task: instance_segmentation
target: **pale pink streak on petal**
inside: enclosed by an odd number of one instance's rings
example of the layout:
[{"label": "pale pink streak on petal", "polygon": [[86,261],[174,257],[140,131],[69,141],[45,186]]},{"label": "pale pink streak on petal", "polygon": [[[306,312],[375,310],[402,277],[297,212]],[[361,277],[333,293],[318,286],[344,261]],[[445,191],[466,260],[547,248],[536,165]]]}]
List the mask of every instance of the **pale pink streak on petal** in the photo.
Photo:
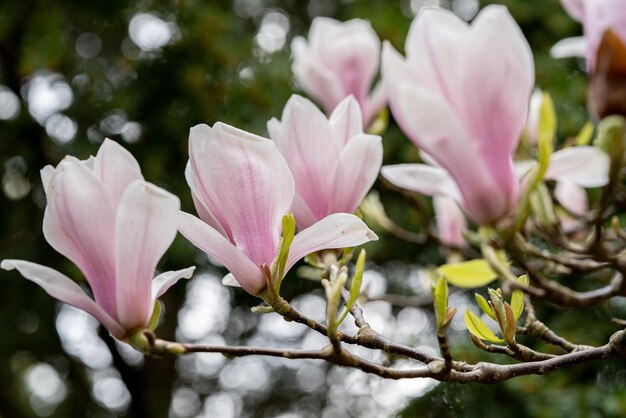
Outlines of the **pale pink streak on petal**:
[{"label": "pale pink streak on petal", "polygon": [[433,205],[435,213],[435,217],[437,228],[439,238],[443,244],[452,246],[461,247],[466,245],[463,233],[467,226],[465,216],[454,199],[446,196],[435,196],[433,199]]},{"label": "pale pink streak on petal", "polygon": [[199,197],[201,192],[197,187],[194,179],[195,177],[191,167],[191,162],[188,161],[185,172],[185,176],[188,184],[191,190],[192,200],[198,214],[201,219],[219,232],[224,236],[228,238],[232,237],[232,234],[221,225],[216,215],[214,215],[209,207],[205,205],[204,201]]},{"label": "pale pink streak on petal", "polygon": [[353,96],[348,96],[340,102],[334,110],[329,118],[330,125],[334,134],[336,141],[340,148],[345,147],[348,142],[353,136],[363,133],[363,121],[360,108]]},{"label": "pale pink streak on petal", "polygon": [[250,294],[255,295],[265,287],[266,283],[261,268],[252,261],[239,249],[232,244],[217,231],[194,216],[183,212],[179,212],[179,230],[181,234],[197,247],[224,266],[231,272],[242,287]]},{"label": "pale pink streak on petal", "polygon": [[[289,166],[294,178],[298,195],[305,201],[318,220],[322,218],[328,214],[328,204],[332,196],[332,180],[337,167],[340,142],[336,140],[329,121],[321,111],[310,101],[298,95],[292,95],[285,107],[282,117],[280,135],[272,138]],[[269,127],[270,133],[277,131]]]},{"label": "pale pink streak on petal", "polygon": [[362,220],[351,214],[340,213],[330,215],[308,228],[300,232],[295,236],[290,249],[285,269],[286,272],[298,261],[307,255],[320,250],[344,248],[357,246],[373,240],[379,239],[367,226]]},{"label": "pale pink streak on petal", "polygon": [[89,168],[75,158],[66,157],[58,166],[48,189],[48,204],[44,213],[43,234],[52,247],[75,263],[87,278],[97,303],[113,317],[117,318],[115,303],[115,253],[114,246],[115,216],[111,202],[104,187]]},{"label": "pale pink streak on petal", "polygon": [[293,203],[292,208],[292,212],[296,221],[297,227],[301,230],[306,228],[312,225],[318,221],[318,219],[313,213],[303,198],[296,193]]},{"label": "pale pink streak on petal", "polygon": [[294,180],[287,164],[273,142],[269,140],[221,123],[216,123],[213,128],[203,125],[192,128],[190,136],[190,157],[194,181],[200,192],[198,196],[206,207],[218,218],[221,225],[232,234],[231,240],[239,248],[257,265],[270,264],[274,260],[282,223],[282,217],[290,211],[295,191]]},{"label": "pale pink streak on petal", "polygon": [[116,292],[118,320],[127,330],[147,325],[153,309],[151,293],[152,281],[157,264],[174,239],[176,234],[180,204],[178,198],[162,189],[141,180],[136,180],[128,186],[120,201],[117,214],[115,235],[116,249],[116,274],[117,288]]},{"label": "pale pink streak on petal", "polygon": [[119,339],[124,339],[126,336],[126,330],[118,323],[102,308],[98,305],[81,289],[79,285],[66,276],[57,271],[45,266],[30,262],[21,260],[14,260],[4,259],[0,265],[3,270],[18,270],[23,277],[35,283],[41,287],[51,296],[61,301],[84,311],[90,314],[100,321],[109,331],[114,336]]},{"label": "pale pink streak on petal", "polygon": [[431,196],[448,196],[459,202],[463,199],[455,182],[445,170],[438,167],[422,164],[401,164],[397,165],[382,166],[381,173],[383,177],[396,186],[405,189]]},{"label": "pale pink streak on petal", "polygon": [[155,300],[162,296],[167,290],[181,279],[189,279],[192,277],[195,267],[193,266],[183,269],[174,271],[170,271],[159,274],[152,282],[152,287],[151,291],[152,297],[152,304],[154,304]]},{"label": "pale pink streak on petal", "polygon": [[353,213],[357,208],[377,178],[382,163],[383,153],[382,141],[379,136],[360,134],[353,137],[341,152],[338,168],[335,174],[333,189],[334,193],[329,212],[334,213],[340,212]]},{"label": "pale pink streak on petal", "polygon": [[94,161],[93,170],[95,174],[100,180],[107,191],[114,209],[116,209],[123,194],[127,187],[135,180],[144,180],[138,163],[131,153],[116,142],[106,138],[100,147]]},{"label": "pale pink streak on petal", "polygon": [[559,41],[550,48],[550,56],[555,59],[570,58],[586,58],[587,42],[584,37],[568,37]]},{"label": "pale pink streak on petal", "polygon": [[582,187],[602,187],[608,183],[608,175],[610,163],[609,156],[598,148],[591,146],[579,146],[562,149],[556,152],[552,155],[550,163],[545,175],[545,179],[563,180],[570,181]]}]

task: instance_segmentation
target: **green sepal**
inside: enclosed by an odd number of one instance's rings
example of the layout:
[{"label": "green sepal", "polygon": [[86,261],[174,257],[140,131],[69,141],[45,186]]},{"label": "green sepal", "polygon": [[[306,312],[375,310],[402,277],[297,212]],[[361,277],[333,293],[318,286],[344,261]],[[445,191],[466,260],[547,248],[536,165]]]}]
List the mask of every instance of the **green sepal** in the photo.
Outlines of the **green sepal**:
[{"label": "green sepal", "polygon": [[[512,292],[511,301],[511,308],[513,312],[516,324],[523,311],[524,307],[524,294],[523,290],[517,289]],[[528,287],[529,283],[529,279],[527,275],[523,275],[518,278],[517,282],[520,286],[524,287]]]},{"label": "green sepal", "polygon": [[340,317],[337,321],[337,325],[341,324],[346,317],[349,311],[354,305],[359,297],[361,288],[364,269],[365,262],[366,258],[366,252],[362,248],[356,262],[355,272],[351,283],[350,296]]},{"label": "green sepal", "polygon": [[437,328],[439,331],[443,330],[446,318],[448,298],[448,288],[446,280],[442,274],[439,279],[437,283],[433,287],[433,297],[434,303],[437,322]]},{"label": "green sepal", "polygon": [[339,267],[347,265],[352,259],[354,254],[355,248],[356,247],[348,247],[342,249],[342,255],[338,262]]},{"label": "green sepal", "polygon": [[284,274],[285,267],[287,262],[290,247],[293,241],[295,234],[296,224],[295,219],[292,213],[288,213],[282,217],[282,235],[279,241],[277,252],[277,258],[272,269],[272,277],[274,284],[274,290],[276,295],[280,294],[280,288]]},{"label": "green sepal", "polygon": [[162,310],[162,304],[159,300],[155,300],[153,311],[147,326],[148,329],[153,330],[157,327],[160,321]]},{"label": "green sepal", "polygon": [[489,303],[483,296],[479,294],[475,294],[475,298],[477,303],[483,312],[487,314],[488,316],[494,320],[496,320],[496,317],[494,312]]},{"label": "green sepal", "polygon": [[464,317],[465,323],[470,333],[479,339],[488,341],[494,343],[500,344],[505,342],[504,340],[497,337],[487,326],[480,318],[467,309]]},{"label": "green sepal", "polygon": [[593,123],[588,121],[583,127],[576,137],[575,141],[577,146],[588,145],[591,141],[593,137],[594,127]]},{"label": "green sepal", "polygon": [[443,265],[438,268],[438,272],[443,275],[448,282],[455,286],[463,288],[474,288],[484,286],[496,280],[497,275],[486,260],[482,259],[477,259],[463,262]]}]

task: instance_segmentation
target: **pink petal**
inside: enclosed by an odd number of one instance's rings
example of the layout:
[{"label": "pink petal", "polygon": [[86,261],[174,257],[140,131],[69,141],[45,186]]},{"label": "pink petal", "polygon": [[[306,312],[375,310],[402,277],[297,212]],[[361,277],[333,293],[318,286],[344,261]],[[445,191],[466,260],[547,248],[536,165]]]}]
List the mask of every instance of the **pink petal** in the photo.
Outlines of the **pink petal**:
[{"label": "pink petal", "polygon": [[181,234],[197,247],[224,266],[232,273],[240,285],[250,294],[255,295],[265,287],[266,283],[261,268],[252,261],[239,249],[232,244],[216,230],[192,215],[183,212],[179,212],[179,230]]},{"label": "pink petal", "polygon": [[5,270],[18,270],[23,277],[35,283],[41,287],[51,296],[63,302],[89,313],[97,319],[118,339],[124,339],[127,333],[125,329],[101,307],[94,302],[76,283],[66,276],[51,268],[27,261],[6,259],[1,262],[0,267]]},{"label": "pink petal", "polygon": [[100,147],[94,161],[93,170],[95,174],[101,181],[108,193],[114,208],[116,209],[122,196],[127,187],[135,180],[144,180],[138,163],[131,153],[116,142],[106,138]]},{"label": "pink petal", "polygon": [[397,165],[382,166],[381,173],[383,177],[396,186],[405,189],[431,196],[448,196],[457,201],[461,201],[461,195],[455,182],[446,171],[440,168],[422,164],[401,164]]},{"label": "pink petal", "polygon": [[290,249],[286,265],[285,272],[289,270],[296,262],[307,255],[323,249],[337,249],[357,246],[373,240],[379,239],[367,226],[362,220],[355,216],[350,214],[339,213],[330,215],[308,228],[300,232],[295,236]]},{"label": "pink petal", "polygon": [[339,79],[328,69],[317,64],[316,60],[312,56],[312,52],[304,39],[299,36],[292,41],[292,50],[294,61],[292,66],[292,70],[296,79],[303,90],[322,104],[326,112],[330,113],[345,95]]},{"label": "pink petal", "polygon": [[317,222],[318,220],[302,197],[301,197],[296,193],[293,203],[292,208],[292,212],[296,221],[297,228],[301,230],[307,228]]},{"label": "pink petal", "polygon": [[568,211],[576,215],[583,216],[588,213],[588,201],[586,191],[581,187],[570,181],[564,180],[556,183],[554,194],[559,203]]},{"label": "pink petal", "polygon": [[435,196],[433,199],[433,204],[436,217],[436,221],[439,238],[443,244],[452,246],[461,247],[466,245],[463,233],[467,226],[465,216],[454,199],[446,196]]},{"label": "pink petal", "polygon": [[118,318],[121,324],[128,329],[147,325],[152,312],[153,304],[151,293],[153,276],[158,262],[175,238],[178,220],[179,202],[178,198],[162,189],[138,179],[128,186],[121,199],[117,213],[116,226],[116,276],[117,288],[116,293]]},{"label": "pink petal", "polygon": [[590,1],[588,0],[561,0],[561,3],[570,16],[576,20],[582,20],[584,13],[584,5],[585,1]]},{"label": "pink petal", "polygon": [[610,163],[609,156],[598,148],[591,146],[578,146],[563,149],[556,152],[552,155],[548,169],[545,175],[545,179],[552,179],[562,181],[569,181],[583,187],[602,187],[608,183],[608,174]]},{"label": "pink petal", "polygon": [[387,96],[386,89],[383,82],[379,82],[373,89],[368,98],[365,104],[363,112],[363,117],[364,127],[368,127],[372,123],[374,119],[377,115],[387,104]]},{"label": "pink petal", "polygon": [[272,141],[217,122],[213,128],[201,124],[191,129],[190,138],[190,158],[193,181],[198,190],[196,197],[201,201],[205,208],[210,209],[225,231],[230,231],[232,242],[246,254],[256,265],[269,264],[274,260],[282,225],[282,217],[290,210],[294,197],[294,180],[287,164]]},{"label": "pink petal", "polygon": [[353,96],[348,96],[341,101],[333,111],[329,119],[330,124],[336,140],[339,145],[339,148],[343,148],[353,136],[363,133],[363,121],[360,108]]},{"label": "pink petal", "polygon": [[379,136],[360,134],[353,137],[341,152],[339,164],[335,176],[333,188],[334,194],[329,213],[343,212],[352,214],[357,208],[377,178],[382,163],[383,153],[382,141]]},{"label": "pink petal", "polygon": [[54,249],[74,262],[87,278],[97,303],[113,317],[117,318],[115,303],[115,283],[114,246],[115,216],[110,199],[103,185],[88,167],[74,157],[66,157],[58,166],[48,186],[48,204],[45,211],[43,223],[43,232],[46,239]]},{"label": "pink petal", "polygon": [[194,175],[191,169],[191,162],[188,161],[185,172],[185,176],[188,184],[191,190],[192,200],[198,214],[201,219],[219,232],[224,236],[230,239],[232,235],[229,230],[226,230],[219,221],[217,216],[213,213],[209,207],[205,206],[202,199],[199,198],[200,194],[200,191],[197,187],[194,179]]},{"label": "pink petal", "polygon": [[[298,95],[292,95],[284,109],[281,124],[280,135],[272,137],[278,149],[284,157],[292,172],[298,194],[307,204],[317,219],[321,219],[328,214],[328,206],[332,198],[332,179],[338,163],[341,146],[339,138],[335,138],[329,122],[325,116],[312,102]],[[276,133],[276,129],[269,128],[270,134]]]},{"label": "pink petal", "polygon": [[152,287],[151,291],[152,297],[152,304],[154,304],[155,300],[162,296],[168,289],[181,279],[190,279],[192,276],[196,266],[192,266],[184,269],[173,271],[164,272],[153,279],[152,283]]}]

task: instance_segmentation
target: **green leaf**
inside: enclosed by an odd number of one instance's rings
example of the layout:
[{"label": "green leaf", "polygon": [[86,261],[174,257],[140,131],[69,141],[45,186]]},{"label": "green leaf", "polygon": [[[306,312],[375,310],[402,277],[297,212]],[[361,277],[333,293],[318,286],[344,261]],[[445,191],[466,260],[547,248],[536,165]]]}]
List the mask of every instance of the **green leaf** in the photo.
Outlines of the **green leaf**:
[{"label": "green leaf", "polygon": [[279,242],[277,254],[278,256],[272,272],[273,276],[275,293],[278,295],[284,274],[285,266],[287,262],[290,247],[295,235],[296,224],[295,219],[292,213],[284,214],[282,221],[282,236]]},{"label": "green leaf", "polygon": [[445,322],[447,309],[448,295],[448,290],[447,283],[444,277],[442,275],[437,283],[433,288],[433,296],[435,308],[437,323],[438,330],[442,330]]},{"label": "green leaf", "polygon": [[494,281],[497,277],[496,272],[492,269],[487,261],[483,259],[477,259],[458,263],[450,264],[446,264],[439,267],[438,271],[443,274],[448,282],[457,287],[468,288],[482,287]]},{"label": "green leaf", "polygon": [[155,300],[153,311],[151,317],[147,326],[148,329],[153,330],[158,326],[162,310],[162,306],[160,301],[159,300]]},{"label": "green leaf", "polygon": [[[515,322],[517,322],[523,311],[524,307],[524,292],[520,289],[513,291],[511,298],[511,308],[513,312],[514,316]],[[518,278],[517,282],[520,286],[527,287],[529,284],[529,280],[527,275],[523,275]]]},{"label": "green leaf", "polygon": [[479,339],[488,341],[494,343],[504,343],[505,341],[497,337],[487,326],[479,317],[474,314],[468,309],[465,314],[464,319],[467,327],[470,333]]},{"label": "green leaf", "polygon": [[488,316],[494,320],[496,320],[496,316],[488,302],[483,296],[479,294],[475,294],[475,298],[478,304],[482,311],[486,313]]},{"label": "green leaf", "polygon": [[583,145],[587,145],[590,143],[593,136],[594,128],[594,126],[592,122],[587,122],[583,127],[579,133],[576,138],[576,145],[580,146]]}]

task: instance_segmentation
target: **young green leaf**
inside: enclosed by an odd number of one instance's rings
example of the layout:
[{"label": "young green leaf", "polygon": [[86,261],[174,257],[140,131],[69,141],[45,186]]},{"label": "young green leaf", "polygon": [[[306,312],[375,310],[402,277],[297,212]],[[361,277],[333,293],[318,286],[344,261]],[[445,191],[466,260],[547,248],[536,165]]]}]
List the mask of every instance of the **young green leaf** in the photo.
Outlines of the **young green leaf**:
[{"label": "young green leaf", "polygon": [[482,259],[473,260],[451,264],[446,264],[439,267],[438,271],[443,274],[448,282],[457,287],[468,288],[482,287],[494,281],[497,277],[496,272],[492,269],[487,261]]},{"label": "young green leaf", "polygon": [[275,293],[278,295],[279,293],[290,248],[292,242],[295,235],[296,224],[295,219],[292,213],[284,214],[282,221],[282,236],[279,242],[278,249],[278,257],[276,263],[273,267],[272,276],[273,276]]},{"label": "young green leaf", "polygon": [[448,289],[447,284],[445,279],[442,275],[433,289],[433,296],[435,308],[437,322],[437,326],[438,330],[442,330],[445,322],[447,309],[448,295]]},{"label": "young green leaf", "polygon": [[[524,292],[518,289],[513,291],[511,298],[511,308],[513,312],[514,316],[515,322],[517,322],[523,311],[524,307]],[[518,278],[517,283],[521,286],[526,288],[529,284],[529,280],[527,275],[523,275]]]},{"label": "young green leaf", "polygon": [[476,337],[480,339],[488,341],[494,343],[504,343],[505,341],[497,337],[487,326],[479,317],[474,314],[468,309],[465,314],[464,319],[467,327],[470,333]]},{"label": "young green leaf", "polygon": [[594,127],[593,123],[591,122],[587,122],[583,127],[579,133],[576,138],[576,145],[580,146],[583,145],[588,145],[591,141],[593,137]]},{"label": "young green leaf", "polygon": [[147,328],[151,330],[153,330],[158,326],[162,310],[162,306],[160,301],[156,300],[154,304],[154,308],[150,319]]},{"label": "young green leaf", "polygon": [[477,302],[477,303],[483,312],[487,314],[488,316],[494,320],[496,320],[495,314],[492,309],[488,302],[483,296],[479,294],[475,294],[475,298]]},{"label": "young green leaf", "polygon": [[536,179],[536,184],[543,179],[545,173],[548,167],[553,150],[554,144],[553,146],[557,123],[557,118],[553,102],[550,95],[544,92],[542,104],[540,111],[540,116],[538,128],[538,158],[540,169]]}]

